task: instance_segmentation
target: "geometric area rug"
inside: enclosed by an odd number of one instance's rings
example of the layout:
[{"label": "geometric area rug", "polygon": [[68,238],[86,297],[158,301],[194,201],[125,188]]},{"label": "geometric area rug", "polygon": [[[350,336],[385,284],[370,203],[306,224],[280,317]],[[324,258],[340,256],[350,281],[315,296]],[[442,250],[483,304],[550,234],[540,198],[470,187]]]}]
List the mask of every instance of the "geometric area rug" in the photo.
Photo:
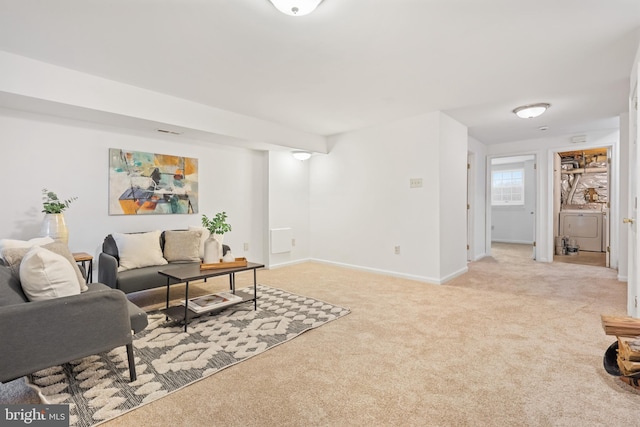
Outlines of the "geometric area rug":
[{"label": "geometric area rug", "polygon": [[[148,313],[149,325],[134,337],[134,351],[138,379],[130,383],[125,347],[119,347],[109,352],[87,357],[62,365],[40,371],[26,377],[28,384],[36,390],[44,404],[69,404],[70,425],[84,427],[99,424],[167,395],[282,343],[286,342],[305,332],[348,314],[350,309],[258,284],[258,309],[254,312],[252,303],[243,303],[211,315],[205,315],[191,320],[186,334],[183,327],[175,322],[167,322],[163,313],[159,311]],[[241,290],[253,295],[253,286]]]}]

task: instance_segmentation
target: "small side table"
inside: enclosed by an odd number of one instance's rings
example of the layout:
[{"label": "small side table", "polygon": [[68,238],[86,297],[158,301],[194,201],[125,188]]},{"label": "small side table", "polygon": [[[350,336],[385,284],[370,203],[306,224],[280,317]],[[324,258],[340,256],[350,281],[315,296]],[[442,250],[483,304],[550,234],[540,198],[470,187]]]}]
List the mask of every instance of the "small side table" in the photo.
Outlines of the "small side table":
[{"label": "small side table", "polygon": [[[87,283],[93,283],[93,276],[92,278],[93,271],[93,256],[87,253],[83,252],[77,252],[72,254],[76,263],[80,263],[85,270],[87,277]],[[88,262],[88,268],[84,265]]]}]

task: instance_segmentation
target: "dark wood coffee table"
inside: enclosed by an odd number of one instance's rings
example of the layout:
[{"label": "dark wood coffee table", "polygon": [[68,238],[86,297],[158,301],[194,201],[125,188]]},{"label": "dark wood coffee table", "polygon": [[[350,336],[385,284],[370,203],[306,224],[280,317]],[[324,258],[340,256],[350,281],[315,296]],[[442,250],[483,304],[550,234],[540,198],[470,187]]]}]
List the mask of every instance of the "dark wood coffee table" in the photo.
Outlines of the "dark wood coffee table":
[{"label": "dark wood coffee table", "polygon": [[[189,282],[214,277],[228,275],[230,280],[230,289],[232,293],[242,297],[243,299],[235,304],[254,301],[254,310],[257,310],[257,285],[256,270],[265,266],[262,264],[248,262],[246,266],[239,267],[205,270],[201,270],[199,265],[195,264],[168,268],[158,272],[167,278],[166,307],[165,312],[168,318],[180,321],[184,321],[185,332],[187,332],[187,326],[190,319],[204,314],[208,314],[217,310],[213,310],[205,313],[196,313],[188,308],[189,290]],[[247,293],[241,292],[236,293],[235,284],[235,273],[253,270],[253,281],[254,291],[253,296]],[[179,283],[185,283],[185,304],[184,309],[180,306],[169,307],[169,295],[170,285]],[[222,308],[228,308],[228,306]]]}]

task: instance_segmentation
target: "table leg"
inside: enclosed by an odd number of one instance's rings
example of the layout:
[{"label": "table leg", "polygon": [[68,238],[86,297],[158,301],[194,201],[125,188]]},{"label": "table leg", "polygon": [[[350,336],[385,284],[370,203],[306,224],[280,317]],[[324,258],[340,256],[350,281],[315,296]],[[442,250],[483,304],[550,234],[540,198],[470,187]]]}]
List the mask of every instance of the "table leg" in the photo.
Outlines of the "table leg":
[{"label": "table leg", "polygon": [[257,281],[256,270],[254,267],[253,271],[254,279],[254,310],[257,311]]},{"label": "table leg", "polygon": [[93,283],[93,260],[88,260],[89,264],[88,271],[87,275],[89,279],[89,283]]},{"label": "table leg", "polygon": [[188,317],[187,319],[188,309],[188,289],[189,283],[187,280],[185,283],[185,302],[184,319],[185,325],[184,323],[184,328],[185,334],[187,331],[187,323]]},{"label": "table leg", "polygon": [[[170,308],[169,307],[169,295],[170,283],[170,279],[171,278],[167,277],[167,281],[166,298],[166,309]],[[169,316],[165,316],[165,320],[169,320]]]}]

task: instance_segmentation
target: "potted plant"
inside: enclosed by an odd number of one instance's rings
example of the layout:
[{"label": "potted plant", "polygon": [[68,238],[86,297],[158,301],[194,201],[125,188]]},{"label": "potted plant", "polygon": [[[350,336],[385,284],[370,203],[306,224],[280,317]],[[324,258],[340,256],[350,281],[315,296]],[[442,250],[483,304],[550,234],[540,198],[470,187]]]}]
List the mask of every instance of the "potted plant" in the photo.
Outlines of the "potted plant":
[{"label": "potted plant", "polygon": [[45,188],[42,191],[43,204],[43,208],[42,212],[49,214],[60,214],[69,207],[71,203],[77,199],[77,197],[73,197],[69,199],[64,200],[60,200],[55,192],[50,191]]},{"label": "potted plant", "polygon": [[223,256],[223,241],[224,233],[231,231],[232,229],[231,225],[227,223],[227,215],[225,211],[217,213],[214,217],[210,218],[203,214],[202,217],[202,224],[210,233],[210,237],[205,241],[204,252],[204,258],[203,262],[206,264],[213,263],[218,263]]},{"label": "potted plant", "polygon": [[204,213],[202,216],[202,223],[203,227],[207,229],[211,235],[222,235],[227,232],[232,231],[231,225],[226,222],[227,218],[227,214],[223,211],[216,214],[213,218],[209,219]]},{"label": "potted plant", "polygon": [[55,192],[50,191],[46,189],[42,189],[43,208],[42,212],[46,214],[42,225],[41,234],[44,236],[48,236],[56,240],[64,243],[68,243],[68,230],[65,222],[63,213],[70,205],[73,201],[77,200],[77,197],[73,197],[65,200],[60,200]]}]

